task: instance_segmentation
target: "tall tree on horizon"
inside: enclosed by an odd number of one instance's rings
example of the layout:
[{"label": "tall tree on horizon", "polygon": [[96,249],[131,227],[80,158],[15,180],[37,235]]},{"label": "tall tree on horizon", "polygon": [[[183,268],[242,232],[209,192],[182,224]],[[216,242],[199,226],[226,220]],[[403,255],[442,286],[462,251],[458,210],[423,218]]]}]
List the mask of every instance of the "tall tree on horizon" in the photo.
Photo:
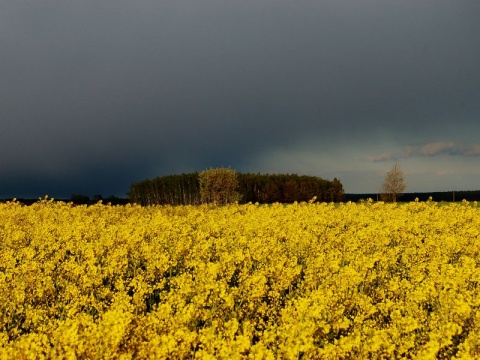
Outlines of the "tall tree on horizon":
[{"label": "tall tree on horizon", "polygon": [[396,162],[393,168],[387,172],[382,188],[382,200],[396,202],[398,197],[403,193],[406,188],[406,184],[404,174]]}]

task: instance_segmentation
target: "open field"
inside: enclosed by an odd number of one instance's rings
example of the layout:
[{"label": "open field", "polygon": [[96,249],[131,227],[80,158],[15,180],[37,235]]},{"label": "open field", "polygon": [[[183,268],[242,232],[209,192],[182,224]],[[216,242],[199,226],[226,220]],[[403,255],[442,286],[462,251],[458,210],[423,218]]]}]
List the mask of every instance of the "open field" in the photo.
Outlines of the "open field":
[{"label": "open field", "polygon": [[415,358],[480,358],[480,209],[474,204],[463,203],[438,206],[436,202],[414,202],[401,205],[365,202],[335,205],[324,203],[262,206],[254,205],[153,207],[95,205],[86,207],[43,200],[31,206],[23,206],[15,202],[0,204],[0,358],[89,358],[222,359]]}]

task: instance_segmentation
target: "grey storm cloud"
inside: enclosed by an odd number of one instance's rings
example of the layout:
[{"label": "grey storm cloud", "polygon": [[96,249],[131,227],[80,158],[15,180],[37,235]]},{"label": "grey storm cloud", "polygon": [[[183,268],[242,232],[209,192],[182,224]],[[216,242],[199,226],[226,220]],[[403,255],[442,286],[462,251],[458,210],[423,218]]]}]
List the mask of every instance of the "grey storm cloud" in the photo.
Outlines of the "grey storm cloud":
[{"label": "grey storm cloud", "polygon": [[[74,192],[125,194],[132,182],[155,176],[200,170],[212,166],[231,166],[241,171],[305,171],[322,177],[328,164],[343,164],[338,170],[349,192],[368,188],[368,173],[357,176],[362,171],[359,157],[408,143],[431,143],[435,139],[451,139],[456,143],[474,143],[480,114],[480,41],[480,2],[467,0],[408,1],[380,0],[313,1],[261,0],[234,1],[214,0],[179,0],[147,1],[114,0],[96,1],[25,0],[0,2],[0,191],[0,196],[41,196],[47,191],[64,197]],[[468,149],[447,146],[446,152],[477,152],[476,148]],[[326,176],[337,174],[333,165]],[[325,162],[314,162],[315,153]],[[306,164],[304,169],[294,164]]]}]

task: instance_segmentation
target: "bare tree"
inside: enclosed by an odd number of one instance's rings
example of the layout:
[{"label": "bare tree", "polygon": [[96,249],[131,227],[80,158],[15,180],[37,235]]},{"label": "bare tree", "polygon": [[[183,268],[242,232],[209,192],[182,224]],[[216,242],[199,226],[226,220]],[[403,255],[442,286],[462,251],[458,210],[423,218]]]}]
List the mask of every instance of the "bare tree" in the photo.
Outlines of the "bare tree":
[{"label": "bare tree", "polygon": [[397,163],[396,163],[392,169],[387,172],[382,188],[382,200],[387,201],[391,201],[396,202],[398,197],[403,193],[406,188],[405,178],[403,172],[400,168]]}]

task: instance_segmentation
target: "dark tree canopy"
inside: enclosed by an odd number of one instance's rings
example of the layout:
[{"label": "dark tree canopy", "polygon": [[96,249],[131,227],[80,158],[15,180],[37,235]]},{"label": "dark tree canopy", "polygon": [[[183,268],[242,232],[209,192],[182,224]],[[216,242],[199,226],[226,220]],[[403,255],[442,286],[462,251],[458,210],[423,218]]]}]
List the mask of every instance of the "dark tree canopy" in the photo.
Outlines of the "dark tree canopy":
[{"label": "dark tree canopy", "polygon": [[145,180],[131,185],[129,195],[130,200],[142,205],[165,204],[177,205],[184,204],[190,204],[194,205],[209,202],[224,203],[238,201],[242,203],[272,203],[276,202],[285,203],[291,203],[295,201],[308,201],[315,197],[318,202],[340,202],[344,200],[344,189],[340,181],[336,178],[332,181],[326,180],[319,177],[293,174],[275,174],[243,173],[235,172],[230,169],[211,169],[200,173],[193,173],[177,175],[172,175]]}]

